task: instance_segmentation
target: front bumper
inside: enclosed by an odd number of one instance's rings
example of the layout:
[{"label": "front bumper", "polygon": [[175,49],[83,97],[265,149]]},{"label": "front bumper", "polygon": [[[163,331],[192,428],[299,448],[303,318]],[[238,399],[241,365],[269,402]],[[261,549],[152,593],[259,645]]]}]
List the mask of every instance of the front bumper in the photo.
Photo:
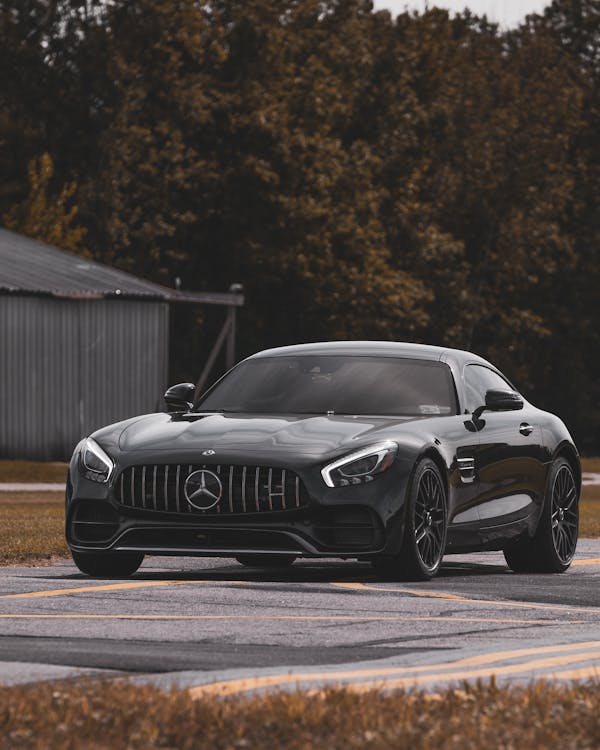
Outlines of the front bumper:
[{"label": "front bumper", "polygon": [[[305,493],[302,507],[256,512],[249,508],[243,513],[237,511],[225,514],[191,512],[186,500],[178,495],[176,507],[172,495],[176,490],[165,481],[158,507],[133,507],[124,504],[124,497],[119,486],[120,477],[134,465],[129,461],[118,462],[111,483],[99,484],[86,479],[79,473],[77,457],[73,458],[67,492],[66,537],[71,548],[78,552],[123,551],[139,551],[145,554],[235,557],[242,554],[278,553],[306,557],[370,558],[378,554],[394,554],[399,551],[403,532],[404,504],[411,466],[410,461],[398,457],[389,470],[368,484],[339,488],[327,488],[320,474],[320,465],[296,465],[293,470],[301,479]],[[161,456],[145,457],[146,464],[160,465]],[[209,464],[202,464],[209,469],[217,469]]]}]

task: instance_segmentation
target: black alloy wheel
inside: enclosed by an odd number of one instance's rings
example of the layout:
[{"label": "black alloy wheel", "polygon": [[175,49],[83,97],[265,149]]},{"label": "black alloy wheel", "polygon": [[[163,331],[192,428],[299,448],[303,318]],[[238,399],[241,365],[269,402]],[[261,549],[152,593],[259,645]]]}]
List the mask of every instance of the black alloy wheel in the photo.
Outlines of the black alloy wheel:
[{"label": "black alloy wheel", "polygon": [[381,556],[373,560],[373,566],[377,572],[384,576],[402,580],[429,580],[435,576],[440,568],[446,545],[448,518],[446,490],[440,471],[432,459],[424,459],[417,463],[407,501],[404,537],[401,552],[395,556]]},{"label": "black alloy wheel", "polygon": [[283,568],[291,566],[297,558],[293,555],[273,554],[248,554],[236,556],[236,559],[239,563],[247,567],[270,568]]},{"label": "black alloy wheel", "polygon": [[533,538],[522,538],[505,548],[504,555],[508,565],[515,572],[559,573],[565,571],[570,565],[575,554],[578,537],[579,515],[579,489],[570,463],[562,457],[555,460],[549,472],[544,502],[538,526]]},{"label": "black alloy wheel", "polygon": [[578,493],[570,467],[566,464],[562,464],[555,475],[552,490],[551,525],[553,542],[557,557],[562,565],[569,566],[574,556],[578,535]]},{"label": "black alloy wheel", "polygon": [[415,504],[414,519],[414,529],[415,541],[419,555],[424,567],[432,571],[436,571],[442,558],[444,549],[446,528],[446,510],[445,495],[439,473],[435,468],[427,467],[421,475]]}]

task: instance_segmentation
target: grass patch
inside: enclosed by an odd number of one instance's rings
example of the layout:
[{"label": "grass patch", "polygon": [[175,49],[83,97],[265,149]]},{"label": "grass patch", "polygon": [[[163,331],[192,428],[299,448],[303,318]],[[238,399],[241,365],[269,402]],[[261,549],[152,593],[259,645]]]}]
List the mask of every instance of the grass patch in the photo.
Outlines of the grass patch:
[{"label": "grass patch", "polygon": [[341,690],[328,690],[317,693],[298,692],[269,694],[252,698],[229,700],[207,699],[193,701],[185,691],[164,692],[154,688],[112,681],[43,684],[34,686],[0,688],[0,748],[41,750],[49,747],[75,750],[170,748],[204,750],[261,750],[265,748],[349,750],[361,748],[407,750],[534,747],[591,748],[600,745],[600,686],[592,684],[564,686],[541,682],[526,688],[498,688],[492,683],[450,689],[438,694],[402,691],[386,695],[376,692],[358,694]]},{"label": "grass patch", "polygon": [[589,457],[581,459],[582,469],[583,472],[596,473],[600,473],[600,457]]},{"label": "grass patch", "polygon": [[589,538],[600,537],[600,485],[595,484],[582,487],[581,492],[581,499],[579,507],[579,536]]},{"label": "grass patch", "polygon": [[[0,538],[0,565],[29,564],[48,562],[58,557],[68,556],[69,552],[64,537],[64,496],[60,493],[47,493],[56,497],[48,502],[42,502],[34,500],[35,496],[22,503],[0,504],[0,527],[2,531]],[[18,495],[30,495],[30,493],[18,493]]]},{"label": "grass patch", "polygon": [[64,508],[65,496],[65,491],[0,491],[0,507],[4,505],[13,506],[20,508],[26,505],[35,504],[40,504],[44,505],[51,504],[60,504]]},{"label": "grass patch", "polygon": [[[582,499],[580,507],[580,521],[579,536],[582,538],[595,538],[600,537],[600,502],[597,500],[588,500]],[[596,490],[600,489],[597,486]]]},{"label": "grass patch", "polygon": [[61,462],[40,462],[16,460],[0,460],[0,483],[5,482],[65,482],[67,474],[68,464]]}]

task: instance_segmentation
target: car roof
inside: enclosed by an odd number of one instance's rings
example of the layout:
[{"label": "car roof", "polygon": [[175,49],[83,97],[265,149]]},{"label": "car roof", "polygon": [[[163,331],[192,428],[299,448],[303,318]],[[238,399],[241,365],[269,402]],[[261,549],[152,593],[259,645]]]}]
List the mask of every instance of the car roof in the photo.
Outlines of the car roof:
[{"label": "car roof", "polygon": [[437,361],[446,361],[453,358],[459,365],[468,362],[477,362],[490,365],[486,360],[473,353],[452,348],[405,342],[375,341],[328,341],[280,347],[264,350],[252,355],[249,359],[268,357],[314,355],[319,354],[369,356],[394,356]]}]

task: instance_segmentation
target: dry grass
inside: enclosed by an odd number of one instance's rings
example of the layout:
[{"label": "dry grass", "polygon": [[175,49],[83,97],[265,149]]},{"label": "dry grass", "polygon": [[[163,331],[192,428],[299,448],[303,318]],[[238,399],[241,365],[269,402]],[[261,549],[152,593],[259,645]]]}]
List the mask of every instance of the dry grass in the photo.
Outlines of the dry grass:
[{"label": "dry grass", "polygon": [[[580,522],[579,535],[582,537],[600,537],[600,485],[588,485],[582,488],[581,497],[580,514]],[[598,464],[598,471],[600,471],[600,459],[594,459]]]},{"label": "dry grass", "polygon": [[600,473],[600,457],[587,457],[581,459],[582,467],[582,472]]},{"label": "dry grass", "polygon": [[[600,537],[600,502],[597,500],[582,500],[580,510],[580,523],[579,536],[583,538],[596,538]],[[594,489],[599,490],[600,488],[597,487]]]},{"label": "dry grass", "polygon": [[303,692],[269,694],[252,698],[226,700],[206,699],[194,702],[184,690],[165,693],[150,687],[140,687],[114,681],[48,684],[0,689],[0,749],[77,750],[171,748],[205,750],[262,750],[266,748],[347,750],[367,748],[371,750],[409,750],[492,748],[597,748],[600,744],[600,686],[591,684],[565,687],[540,683],[524,688],[497,688],[494,683],[450,689],[438,694],[399,692],[387,695],[376,692],[357,694],[340,690],[329,690],[315,694]]},{"label": "dry grass", "polygon": [[0,538],[0,565],[31,564],[48,562],[58,557],[66,557],[69,553],[64,537],[64,495],[60,493],[46,493],[55,496],[50,502],[40,502],[40,494],[37,502],[34,501],[35,495],[23,504],[18,502],[20,495],[29,495],[29,493],[13,493],[17,502],[10,504],[0,504],[0,527],[2,531]]},{"label": "dry grass", "polygon": [[64,507],[65,495],[64,491],[52,491],[48,492],[44,491],[0,491],[0,506],[5,505],[21,507],[22,506],[32,504],[60,504]]},{"label": "dry grass", "polygon": [[581,500],[585,502],[600,502],[600,485],[584,485],[582,488]]},{"label": "dry grass", "polygon": [[0,482],[65,482],[67,474],[68,464],[61,462],[40,462],[16,460],[0,460]]}]

